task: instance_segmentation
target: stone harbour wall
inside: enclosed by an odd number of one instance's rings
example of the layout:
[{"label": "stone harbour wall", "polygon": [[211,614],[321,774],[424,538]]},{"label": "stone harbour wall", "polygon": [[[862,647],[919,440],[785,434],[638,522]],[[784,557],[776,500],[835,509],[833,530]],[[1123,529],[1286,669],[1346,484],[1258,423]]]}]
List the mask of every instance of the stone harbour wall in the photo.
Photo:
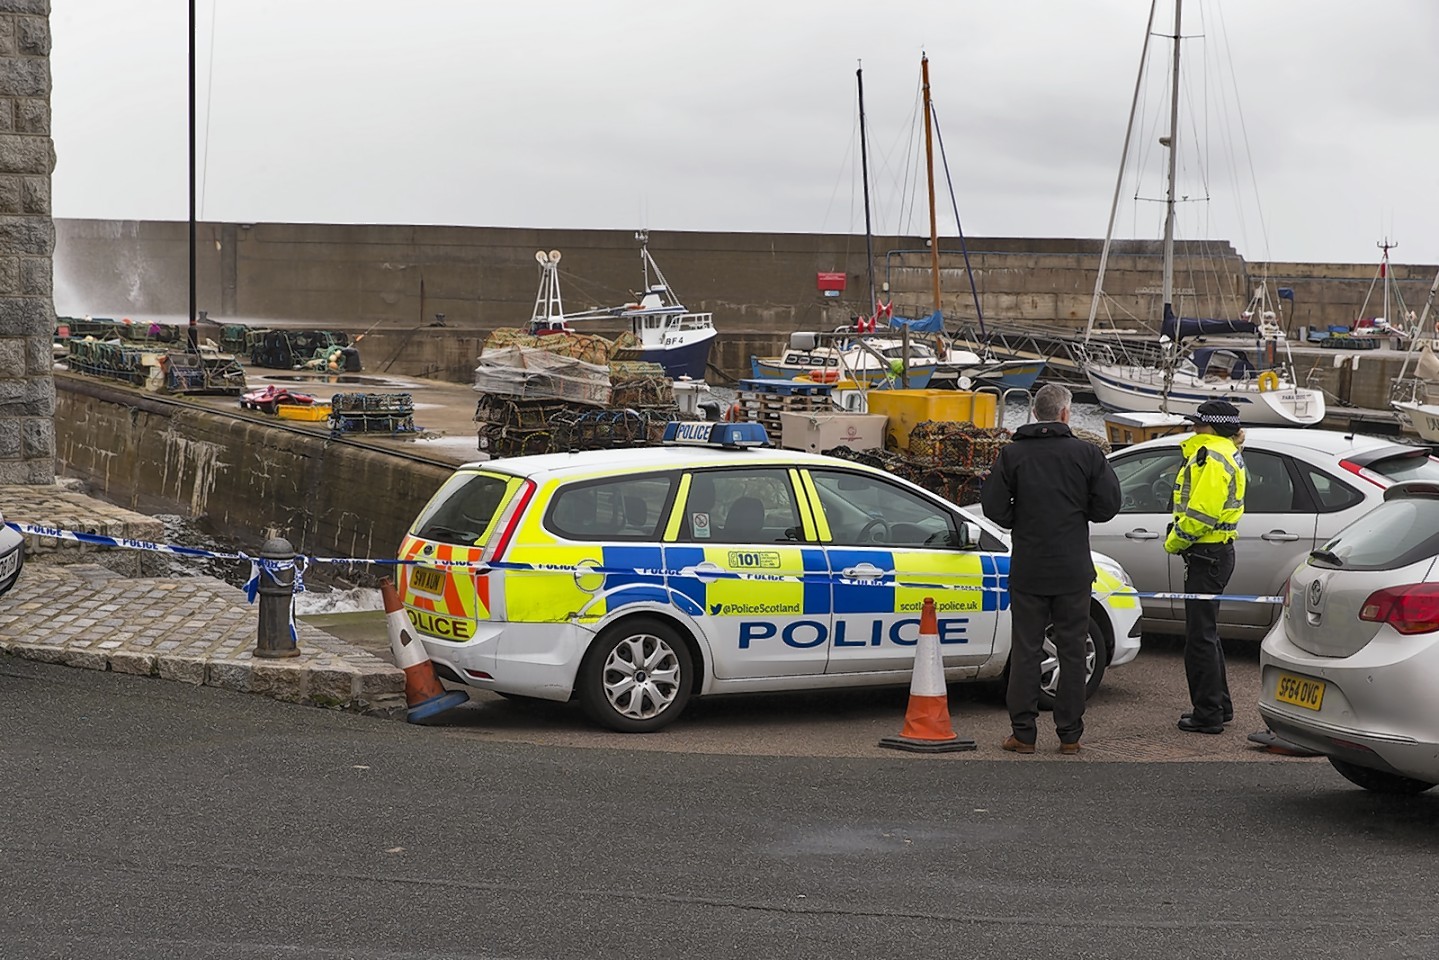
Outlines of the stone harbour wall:
[{"label": "stone harbour wall", "polygon": [[48,484],[54,481],[54,386],[51,374],[51,340],[55,323],[52,297],[55,232],[51,218],[51,175],[55,162],[50,123],[49,0],[0,0],[0,483]]},{"label": "stone harbour wall", "polygon": [[160,514],[179,511],[191,517],[204,517],[212,532],[237,548],[255,550],[273,527],[302,553],[359,557],[393,558],[416,511],[451,474],[454,468],[376,452],[350,442],[224,416],[178,402],[148,397],[138,391],[62,373],[58,377],[58,415],[67,425],[56,456],[63,474],[83,480],[93,495],[141,513]]}]

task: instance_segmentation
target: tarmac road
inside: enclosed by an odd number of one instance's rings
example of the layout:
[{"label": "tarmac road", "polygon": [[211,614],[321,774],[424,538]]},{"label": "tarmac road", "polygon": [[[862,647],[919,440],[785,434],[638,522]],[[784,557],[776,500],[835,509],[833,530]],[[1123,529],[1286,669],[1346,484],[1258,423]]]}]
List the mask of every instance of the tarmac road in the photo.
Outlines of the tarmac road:
[{"label": "tarmac road", "polygon": [[1386,799],[1350,787],[1319,763],[1012,763],[903,756],[805,758],[600,748],[539,747],[283,704],[221,690],[0,658],[0,956],[18,958],[504,958],[771,958],[960,956],[982,958],[1434,957],[1439,927],[1430,899],[1439,796]]},{"label": "tarmac road", "polygon": [[[824,757],[877,757],[892,753],[877,746],[879,738],[899,734],[907,701],[907,687],[763,695],[738,695],[696,699],[676,724],[656,735],[623,735],[593,728],[576,704],[520,703],[477,689],[450,684],[471,693],[471,703],[433,721],[456,735],[492,741],[669,752]],[[1022,762],[1271,760],[1275,757],[1247,741],[1248,734],[1265,728],[1256,708],[1259,693],[1258,642],[1228,641],[1225,647],[1236,720],[1221,736],[1186,734],[1175,727],[1179,714],[1189,709],[1180,637],[1146,636],[1136,661],[1107,672],[1086,713],[1085,751],[1077,758],[1060,758],[1049,714],[1041,715],[1037,754],[1023,758],[999,749],[1010,728],[1001,696],[991,689],[971,684],[951,684],[949,702],[955,733],[976,740],[978,750],[930,760],[1001,759]],[[306,622],[330,631],[384,659],[392,661],[383,613],[310,616]],[[1322,763],[1327,761],[1289,758],[1288,762]]]}]

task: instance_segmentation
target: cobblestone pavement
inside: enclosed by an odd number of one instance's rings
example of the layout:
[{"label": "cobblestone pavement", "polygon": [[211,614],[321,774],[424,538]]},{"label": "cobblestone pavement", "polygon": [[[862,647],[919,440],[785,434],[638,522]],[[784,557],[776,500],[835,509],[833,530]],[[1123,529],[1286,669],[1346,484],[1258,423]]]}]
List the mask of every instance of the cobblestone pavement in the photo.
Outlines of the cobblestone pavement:
[{"label": "cobblestone pavement", "polygon": [[131,578],[94,564],[54,565],[27,563],[17,587],[0,599],[0,652],[32,660],[224,688],[296,703],[339,708],[396,719],[405,717],[403,673],[392,665],[317,628],[299,622],[297,629],[300,656],[282,659],[254,658],[258,613],[236,588],[208,576],[174,579]]},{"label": "cobblestone pavement", "polygon": [[[348,710],[399,720],[405,716],[404,672],[365,650],[302,622],[296,625],[300,656],[281,659],[254,658],[259,612],[237,588],[210,576],[163,578],[143,576],[147,551],[93,547],[62,539],[27,535],[26,564],[14,589],[0,598],[0,653],[33,660],[224,688],[289,702]],[[0,485],[0,507],[8,517],[69,530],[157,542],[162,532],[161,522],[63,488]]]}]

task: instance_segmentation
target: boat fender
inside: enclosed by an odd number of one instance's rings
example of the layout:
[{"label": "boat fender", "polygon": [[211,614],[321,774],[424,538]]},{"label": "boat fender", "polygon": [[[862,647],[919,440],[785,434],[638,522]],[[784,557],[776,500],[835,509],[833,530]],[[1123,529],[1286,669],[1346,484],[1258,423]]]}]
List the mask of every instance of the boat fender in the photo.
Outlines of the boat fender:
[{"label": "boat fender", "polygon": [[1261,372],[1258,378],[1258,387],[1261,392],[1267,392],[1272,391],[1278,388],[1280,381],[1277,373],[1271,370]]}]

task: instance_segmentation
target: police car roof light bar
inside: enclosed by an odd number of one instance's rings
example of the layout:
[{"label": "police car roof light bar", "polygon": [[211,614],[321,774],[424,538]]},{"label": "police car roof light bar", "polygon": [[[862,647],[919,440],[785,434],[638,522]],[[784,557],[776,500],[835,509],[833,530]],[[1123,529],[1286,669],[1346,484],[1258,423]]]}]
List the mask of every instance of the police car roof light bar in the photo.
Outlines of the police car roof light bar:
[{"label": "police car roof light bar", "polygon": [[696,446],[717,446],[729,449],[769,446],[770,442],[763,425],[756,423],[718,423],[706,421],[672,421],[666,424],[662,442],[668,444]]}]

